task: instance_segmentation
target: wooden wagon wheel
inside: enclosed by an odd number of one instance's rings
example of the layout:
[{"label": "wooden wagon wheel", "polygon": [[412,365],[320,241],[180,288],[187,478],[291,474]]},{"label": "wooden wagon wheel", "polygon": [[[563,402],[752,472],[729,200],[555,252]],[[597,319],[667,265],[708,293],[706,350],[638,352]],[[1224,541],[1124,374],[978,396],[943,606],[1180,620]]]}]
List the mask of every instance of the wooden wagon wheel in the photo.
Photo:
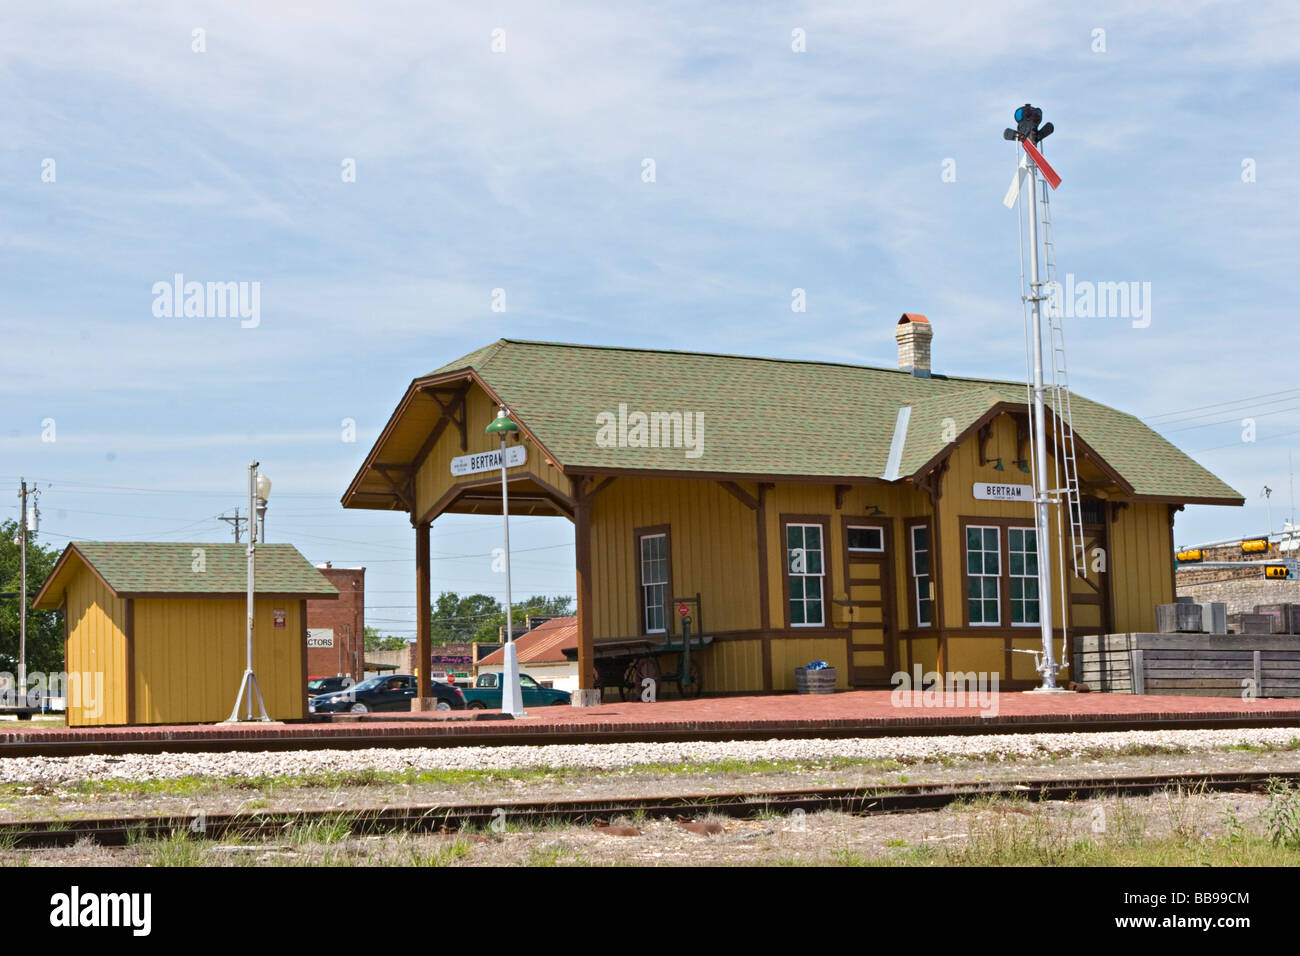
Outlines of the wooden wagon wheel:
[{"label": "wooden wagon wheel", "polygon": [[[652,678],[657,684],[661,683],[661,674],[657,660],[652,657],[643,657],[635,660],[628,667],[622,689],[623,700],[629,699],[638,700],[642,692],[642,681],[646,678]],[[656,695],[659,687],[656,686]]]},{"label": "wooden wagon wheel", "polygon": [[679,694],[684,699],[692,699],[698,697],[702,691],[702,670],[696,658],[692,656],[689,665],[689,671],[690,683],[684,685],[679,683]]}]

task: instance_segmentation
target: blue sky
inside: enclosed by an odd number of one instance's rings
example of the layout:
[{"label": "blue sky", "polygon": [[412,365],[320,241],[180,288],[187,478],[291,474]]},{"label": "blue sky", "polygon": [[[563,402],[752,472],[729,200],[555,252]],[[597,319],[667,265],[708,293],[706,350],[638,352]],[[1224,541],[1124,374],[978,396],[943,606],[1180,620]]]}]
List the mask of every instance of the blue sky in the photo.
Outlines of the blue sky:
[{"label": "blue sky", "polygon": [[[1151,282],[1150,327],[1121,318],[1076,318],[1067,327],[1072,385],[1081,393],[1146,418],[1249,498],[1245,509],[1190,507],[1177,521],[1179,543],[1262,531],[1268,484],[1275,527],[1289,511],[1288,451],[1300,451],[1300,386],[1292,386],[1300,166],[1296,145],[1300,15],[1292,4],[1266,2],[1094,5],[1018,3],[726,4],[310,4],[310,15],[256,3],[50,4],[9,8],[0,38],[0,76],[9,94],[0,115],[0,174],[6,187],[0,242],[0,482],[16,490],[19,474],[41,483],[42,539],[228,540],[215,515],[241,505],[246,463],[256,456],[273,482],[268,539],[294,542],[313,560],[370,567],[368,620],[396,633],[413,632],[412,530],[402,515],[342,511],[337,500],[410,380],[499,336],[894,364],[893,322],[902,311],[925,312],[934,323],[936,371],[1014,379],[1024,373],[1015,215],[1000,205],[1016,156],[1000,135],[1016,105],[1032,100],[1058,128],[1046,151],[1066,181],[1053,198],[1059,268],[1086,282]],[[435,590],[502,592],[489,560],[499,521],[449,517],[435,527]],[[156,318],[152,287],[179,272],[196,281],[260,283],[260,325],[242,329],[238,318]],[[517,593],[573,592],[571,526],[557,519],[521,519],[515,526]],[[806,289],[807,312],[791,313],[791,289]],[[344,418],[358,423],[355,444],[339,439]],[[495,288],[506,290],[507,312],[490,310]],[[1241,441],[1245,417],[1256,418],[1255,442]],[[54,419],[56,441],[41,441],[44,419]],[[792,51],[793,30],[805,31],[806,52]],[[655,182],[642,181],[644,159],[654,159]],[[356,182],[343,182],[344,161],[355,160]]]}]

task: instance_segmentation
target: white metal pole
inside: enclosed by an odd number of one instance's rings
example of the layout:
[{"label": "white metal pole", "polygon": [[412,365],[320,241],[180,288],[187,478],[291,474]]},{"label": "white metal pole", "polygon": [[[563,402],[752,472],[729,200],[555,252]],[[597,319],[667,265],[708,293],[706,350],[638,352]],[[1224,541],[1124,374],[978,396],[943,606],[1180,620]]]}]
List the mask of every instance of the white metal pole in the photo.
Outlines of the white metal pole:
[{"label": "white metal pole", "polygon": [[27,613],[27,581],[26,570],[28,495],[25,479],[20,479],[21,485],[20,495],[21,503],[21,512],[19,525],[20,555],[19,597],[20,619],[18,675],[18,694],[22,704],[26,705],[27,683],[25,648]]},{"label": "white metal pole", "polygon": [[524,716],[518,666],[517,649],[513,640],[511,576],[509,530],[508,491],[506,454],[507,450],[506,438],[503,433],[500,445],[501,463],[502,502],[504,527],[504,566],[505,572],[507,625],[504,652],[504,668],[501,710],[516,717]]},{"label": "white metal pole", "polygon": [[249,541],[246,549],[247,565],[246,659],[246,668],[242,678],[238,694],[228,721],[238,722],[241,699],[245,701],[246,720],[253,720],[253,698],[256,694],[262,721],[270,721],[253,668],[253,637],[255,606],[255,555],[257,540],[255,529],[255,511],[254,506],[256,489],[257,469],[260,463],[255,461],[249,464]]},{"label": "white metal pole", "polygon": [[1045,424],[1045,388],[1043,378],[1043,356],[1041,318],[1042,291],[1039,278],[1038,222],[1038,169],[1031,158],[1028,162],[1030,196],[1029,223],[1030,265],[1030,295],[1032,311],[1033,361],[1033,398],[1035,461],[1035,494],[1040,624],[1042,639],[1042,654],[1040,667],[1041,691],[1057,690],[1056,677],[1057,666],[1054,657],[1051,591],[1049,532],[1049,493],[1047,477],[1047,448]]},{"label": "white metal pole", "polygon": [[[249,543],[246,554],[247,558],[247,602],[246,625],[246,680],[253,675],[253,633],[255,617],[255,551],[258,538],[255,523],[255,500],[256,472],[259,463],[254,462],[249,465],[249,505],[250,527]],[[252,720],[252,701],[251,686],[246,691],[246,719]]]}]

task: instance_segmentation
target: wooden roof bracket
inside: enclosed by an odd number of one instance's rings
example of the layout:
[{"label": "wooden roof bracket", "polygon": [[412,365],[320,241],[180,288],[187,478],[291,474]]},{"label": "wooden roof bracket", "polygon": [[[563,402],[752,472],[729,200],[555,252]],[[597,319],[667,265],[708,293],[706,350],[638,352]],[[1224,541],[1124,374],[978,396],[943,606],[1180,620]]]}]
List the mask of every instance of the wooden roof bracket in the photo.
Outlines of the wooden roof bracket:
[{"label": "wooden roof bracket", "polygon": [[739,501],[752,511],[756,511],[759,506],[759,499],[746,491],[735,482],[731,481],[718,481],[719,485]]},{"label": "wooden roof bracket", "polygon": [[988,444],[992,437],[993,431],[993,425],[991,420],[980,427],[977,432],[978,446],[979,465],[983,466],[987,464],[990,460],[987,454],[987,450]]}]

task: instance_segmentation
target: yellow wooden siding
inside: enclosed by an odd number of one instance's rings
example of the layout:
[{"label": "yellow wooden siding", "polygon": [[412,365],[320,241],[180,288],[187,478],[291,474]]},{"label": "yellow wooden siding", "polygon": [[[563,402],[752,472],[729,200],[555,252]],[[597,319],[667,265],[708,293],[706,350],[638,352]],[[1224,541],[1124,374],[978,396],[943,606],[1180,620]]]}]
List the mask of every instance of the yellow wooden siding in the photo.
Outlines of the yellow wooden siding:
[{"label": "yellow wooden siding", "polygon": [[945,663],[945,670],[953,672],[976,672],[1004,674],[1008,672],[1008,665],[1004,642],[1002,636],[978,637],[962,637],[954,636],[948,639],[948,659]]},{"label": "yellow wooden siding", "polygon": [[[705,633],[757,629],[760,625],[758,608],[757,529],[754,512],[715,482],[619,477],[598,494],[592,505],[591,532],[595,639],[630,636],[640,634],[639,556],[634,539],[636,528],[666,525],[670,526],[671,597],[701,595]],[[676,633],[679,626],[674,612],[671,625]]]},{"label": "yellow wooden siding", "polygon": [[128,721],[128,697],[125,677],[127,656],[126,621],[126,601],[117,597],[92,573],[84,569],[72,575],[65,593],[65,609],[68,627],[66,667],[69,674],[81,675],[78,679],[94,693],[83,691],[68,696],[67,726],[120,725]]},{"label": "yellow wooden siding", "polygon": [[[170,598],[166,599],[137,599],[135,609],[135,707],[137,723],[180,723],[221,721],[228,717],[238,691],[246,661],[245,640],[246,600]],[[305,693],[305,676],[302,671],[302,625],[298,600],[259,599],[256,603],[254,639],[254,668],[267,709],[273,719],[301,718]],[[273,610],[285,611],[284,628],[273,628]]]},{"label": "yellow wooden siding", "polygon": [[730,640],[711,645],[702,655],[703,692],[710,693],[730,691],[759,690],[763,689],[762,644],[761,640]]},{"label": "yellow wooden siding", "polygon": [[1155,605],[1174,602],[1168,508],[1164,503],[1134,502],[1119,510],[1112,531],[1111,579],[1114,596],[1114,632],[1155,631]]},{"label": "yellow wooden siding", "polygon": [[[497,416],[497,407],[482,389],[475,385],[470,388],[466,399],[467,451],[461,448],[459,427],[448,425],[416,475],[415,490],[416,516],[422,516],[455,485],[470,486],[499,481],[499,471],[453,479],[450,470],[451,458],[499,450],[500,438],[487,436],[485,429]],[[526,463],[507,470],[510,477],[529,473],[566,495],[570,493],[570,483],[554,465],[547,464],[544,453],[534,444],[524,441],[527,451]],[[593,421],[593,440],[595,435],[595,425]]]},{"label": "yellow wooden siding", "polygon": [[919,663],[924,671],[930,671],[936,669],[938,665],[938,638],[921,638],[909,641],[911,652],[911,667],[909,673]]},{"label": "yellow wooden siding", "polygon": [[[1035,668],[1035,659],[1031,654],[1013,653],[1010,660],[1009,672],[1013,680],[1031,681],[1035,683],[1039,683],[1039,676]],[[1040,635],[1026,635],[1012,637],[1012,647],[1027,650],[1040,651],[1042,646]],[[1004,675],[1008,669],[1003,670]],[[1057,646],[1059,653],[1059,642]]]}]

